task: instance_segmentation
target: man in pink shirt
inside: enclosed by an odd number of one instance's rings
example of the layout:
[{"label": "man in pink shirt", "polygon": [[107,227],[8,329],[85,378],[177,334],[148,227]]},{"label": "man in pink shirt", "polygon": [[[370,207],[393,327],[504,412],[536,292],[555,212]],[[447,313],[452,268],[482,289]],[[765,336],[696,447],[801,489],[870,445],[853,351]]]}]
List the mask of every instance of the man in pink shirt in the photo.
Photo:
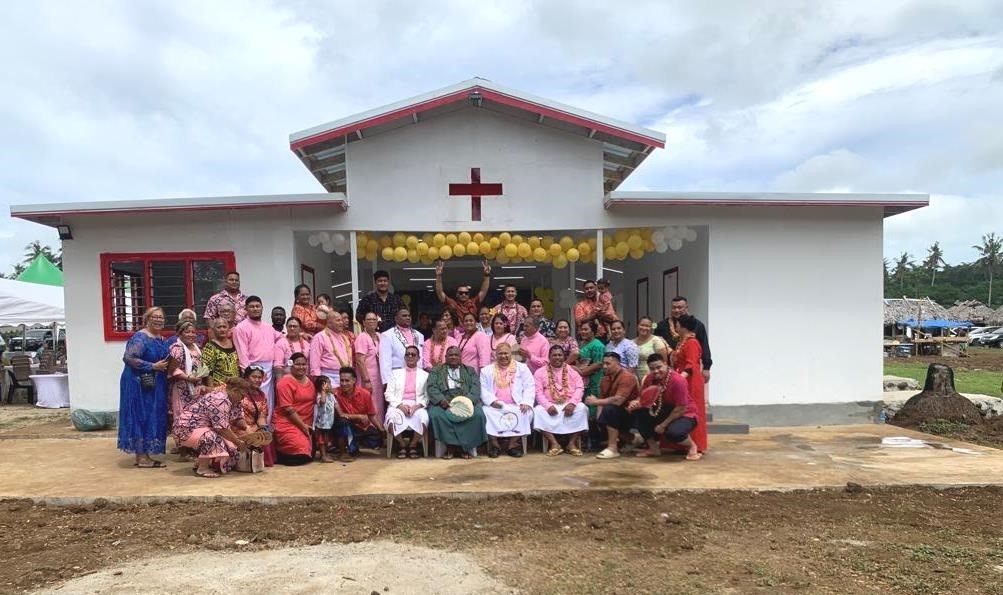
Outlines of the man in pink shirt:
[{"label": "man in pink shirt", "polygon": [[549,445],[548,456],[556,456],[561,454],[562,450],[555,435],[570,435],[566,451],[573,456],[582,456],[579,442],[581,433],[588,430],[588,408],[583,403],[584,382],[577,370],[565,363],[565,355],[563,347],[559,345],[552,345],[549,350],[549,362],[535,372],[536,402],[533,419],[534,429],[542,432]]},{"label": "man in pink shirt", "polygon": [[539,369],[548,363],[548,353],[550,349],[550,341],[538,331],[540,322],[538,318],[533,315],[524,319],[523,326],[525,333],[519,345],[519,350],[524,362],[534,374]]},{"label": "man in pink shirt", "polygon": [[249,296],[245,302],[247,317],[237,325],[232,332],[232,340],[237,353],[239,366],[242,373],[248,366],[255,366],[263,370],[266,378],[260,387],[266,396],[268,403],[268,418],[270,422],[274,404],[273,367],[276,341],[283,336],[274,330],[270,324],[262,322],[261,318],[263,310],[261,299],[256,296]]}]

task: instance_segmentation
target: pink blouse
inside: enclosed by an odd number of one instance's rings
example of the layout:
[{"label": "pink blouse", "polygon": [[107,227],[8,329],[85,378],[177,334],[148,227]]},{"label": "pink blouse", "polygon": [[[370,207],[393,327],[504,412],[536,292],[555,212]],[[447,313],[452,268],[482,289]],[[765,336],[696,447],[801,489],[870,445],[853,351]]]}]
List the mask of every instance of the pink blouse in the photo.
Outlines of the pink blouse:
[{"label": "pink blouse", "polygon": [[414,402],[416,399],[416,376],[417,368],[405,368],[405,379],[403,393],[403,400]]},{"label": "pink blouse", "polygon": [[469,366],[479,373],[480,369],[490,364],[492,352],[490,344],[490,337],[476,330],[470,338],[464,336],[458,340],[458,344],[461,349],[461,362],[465,365]]},{"label": "pink blouse", "polygon": [[[422,352],[422,368],[427,371],[434,367],[445,363],[445,353],[449,347],[458,345],[457,341],[454,337],[447,335],[444,345],[435,342],[430,338],[424,342],[424,348]],[[436,361],[432,361],[432,350],[436,350],[434,356]]]}]

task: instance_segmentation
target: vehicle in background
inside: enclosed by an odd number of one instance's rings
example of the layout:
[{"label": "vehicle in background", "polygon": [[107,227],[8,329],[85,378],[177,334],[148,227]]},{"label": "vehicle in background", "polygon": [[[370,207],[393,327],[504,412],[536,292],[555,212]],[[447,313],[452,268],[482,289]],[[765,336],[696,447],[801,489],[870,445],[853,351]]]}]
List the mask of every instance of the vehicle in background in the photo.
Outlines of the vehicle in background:
[{"label": "vehicle in background", "polygon": [[[18,335],[11,338],[8,345],[7,350],[13,352],[36,352],[45,347],[52,348],[52,329],[43,328],[41,329],[29,329],[25,331],[23,335]],[[65,342],[65,331],[60,329],[58,339],[60,343]]]},{"label": "vehicle in background", "polygon": [[981,341],[982,337],[1003,330],[1003,327],[997,326],[991,327],[976,327],[970,330],[968,337],[968,343],[971,345],[982,345]]}]

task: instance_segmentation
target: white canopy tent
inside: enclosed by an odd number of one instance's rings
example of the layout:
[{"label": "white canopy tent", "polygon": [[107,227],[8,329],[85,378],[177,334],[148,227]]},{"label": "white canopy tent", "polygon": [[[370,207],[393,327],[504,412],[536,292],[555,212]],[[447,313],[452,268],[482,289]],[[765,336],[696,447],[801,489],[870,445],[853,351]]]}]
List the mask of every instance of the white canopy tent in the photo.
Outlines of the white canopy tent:
[{"label": "white canopy tent", "polygon": [[52,286],[5,279],[0,279],[0,326],[23,325],[65,323],[64,298],[64,292],[63,287]]}]

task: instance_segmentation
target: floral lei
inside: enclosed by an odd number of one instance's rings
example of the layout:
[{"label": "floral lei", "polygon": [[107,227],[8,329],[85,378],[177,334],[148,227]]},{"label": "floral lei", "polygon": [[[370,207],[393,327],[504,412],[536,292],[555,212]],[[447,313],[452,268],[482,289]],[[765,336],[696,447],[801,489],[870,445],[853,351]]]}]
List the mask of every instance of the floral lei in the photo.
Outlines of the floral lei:
[{"label": "floral lei", "polygon": [[516,363],[513,359],[507,368],[504,369],[504,373],[502,373],[502,369],[497,365],[495,367],[494,379],[496,388],[506,388],[510,386],[514,378],[516,369]]},{"label": "floral lei", "polygon": [[436,355],[435,348],[436,342],[433,337],[430,341],[430,347],[429,362],[434,366],[441,365],[444,361],[444,357],[447,346],[447,341],[444,339],[441,344],[442,346],[437,357]]},{"label": "floral lei", "polygon": [[570,389],[568,377],[568,365],[562,365],[562,385],[560,390],[556,387],[553,366],[547,365],[548,385],[552,402],[559,405],[566,403],[570,396]]},{"label": "floral lei", "polygon": [[[334,334],[329,329],[325,329],[324,332],[329,341],[332,353],[338,361],[341,367],[345,367],[351,364],[346,363],[337,350],[334,343]],[[341,339],[344,345],[346,355],[351,353],[351,345],[349,340],[344,335],[344,333],[338,333],[341,335]],[[352,357],[349,354],[349,359]]]}]

